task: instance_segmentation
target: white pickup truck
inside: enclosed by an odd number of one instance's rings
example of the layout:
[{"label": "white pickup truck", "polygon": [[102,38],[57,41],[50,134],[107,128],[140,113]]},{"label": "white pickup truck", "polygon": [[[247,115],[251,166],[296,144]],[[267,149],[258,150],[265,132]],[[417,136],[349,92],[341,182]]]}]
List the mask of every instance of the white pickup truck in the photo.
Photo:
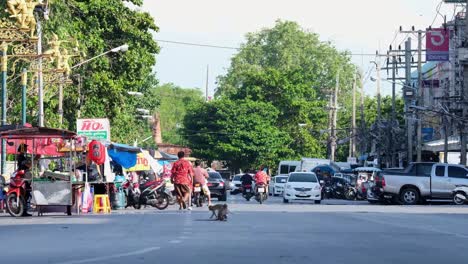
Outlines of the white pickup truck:
[{"label": "white pickup truck", "polygon": [[416,204],[422,201],[432,201],[453,200],[453,192],[457,185],[468,185],[468,170],[466,166],[450,164],[421,162],[422,163],[413,163],[404,170],[400,171],[383,171],[378,174],[374,181],[374,185],[371,190],[374,196],[381,200],[387,200],[398,201],[403,204],[410,205]]}]

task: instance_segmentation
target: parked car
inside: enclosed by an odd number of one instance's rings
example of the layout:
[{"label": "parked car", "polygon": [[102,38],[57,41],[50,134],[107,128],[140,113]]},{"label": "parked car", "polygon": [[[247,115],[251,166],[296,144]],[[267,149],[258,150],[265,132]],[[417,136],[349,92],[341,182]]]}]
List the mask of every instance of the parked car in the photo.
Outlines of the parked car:
[{"label": "parked car", "polygon": [[241,178],[243,174],[238,174],[234,176],[231,182],[231,186],[230,193],[233,195],[238,193],[242,191],[240,190],[241,186],[241,183],[240,178]]},{"label": "parked car", "polygon": [[287,173],[286,175],[282,174],[283,175],[278,175],[273,177],[270,183],[269,188],[269,194],[275,196],[281,195],[283,193],[284,187],[287,181],[288,177]]},{"label": "parked car", "polygon": [[375,184],[372,188],[373,193],[377,196],[379,201],[383,201],[387,200],[394,201],[398,201],[404,204],[409,205],[416,204],[422,201],[453,201],[453,192],[457,185],[468,185],[468,170],[465,166],[452,164],[435,163],[427,162],[411,163],[404,171],[384,171],[378,174],[376,178]]},{"label": "parked car", "polygon": [[217,172],[210,171],[212,172],[208,172],[209,176],[207,185],[210,191],[212,197],[218,198],[219,201],[226,201],[227,199],[227,186],[224,180],[221,175]]},{"label": "parked car", "polygon": [[317,177],[315,173],[309,172],[294,172],[289,174],[285,187],[283,194],[283,202],[287,203],[291,200],[313,200],[317,204],[321,203],[321,186]]}]

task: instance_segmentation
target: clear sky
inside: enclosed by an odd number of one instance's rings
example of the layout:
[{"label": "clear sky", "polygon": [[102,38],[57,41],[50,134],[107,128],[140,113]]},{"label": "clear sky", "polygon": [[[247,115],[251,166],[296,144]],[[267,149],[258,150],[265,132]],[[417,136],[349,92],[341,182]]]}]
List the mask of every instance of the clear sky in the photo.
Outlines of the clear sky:
[{"label": "clear sky", "polygon": [[[142,10],[151,13],[160,29],[154,39],[232,47],[238,47],[247,32],[254,32],[266,27],[272,27],[277,19],[296,21],[304,28],[318,33],[322,40],[332,41],[339,50],[348,50],[354,53],[375,54],[377,49],[384,54],[392,41],[396,47],[405,40],[406,34],[396,34],[401,24],[405,30],[413,26],[417,29],[425,29],[435,21],[433,27],[440,26],[443,21],[442,15],[446,15],[449,21],[453,16],[457,5],[441,3],[438,16],[437,8],[442,0],[288,0],[196,0],[145,0]],[[161,84],[170,82],[185,88],[202,88],[204,92],[207,65],[209,65],[209,95],[212,95],[216,85],[216,76],[224,74],[229,66],[231,57],[235,54],[236,50],[190,46],[160,42],[161,52],[157,57],[156,72]],[[367,72],[371,66],[370,61],[376,59],[371,56],[353,56],[353,62],[362,68],[363,72]],[[365,92],[371,95],[375,93],[372,81],[366,81]],[[383,86],[383,94],[390,94],[389,83]],[[458,11],[463,8],[458,4]],[[415,41],[412,47],[417,47]]]}]

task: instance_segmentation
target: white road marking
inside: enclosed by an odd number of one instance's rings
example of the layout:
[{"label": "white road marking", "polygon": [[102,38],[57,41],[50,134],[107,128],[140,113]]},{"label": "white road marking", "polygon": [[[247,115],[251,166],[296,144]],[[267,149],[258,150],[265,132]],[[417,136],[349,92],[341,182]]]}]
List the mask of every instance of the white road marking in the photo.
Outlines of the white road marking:
[{"label": "white road marking", "polygon": [[75,264],[86,263],[104,261],[117,258],[124,257],[139,255],[147,253],[158,250],[161,248],[159,247],[149,247],[151,248],[147,248],[140,250],[131,252],[116,254],[105,256],[98,257],[85,259],[75,260],[57,263],[58,264]]},{"label": "white road marking", "polygon": [[174,244],[180,243],[183,241],[179,240],[172,240],[170,241],[169,242],[169,243]]}]

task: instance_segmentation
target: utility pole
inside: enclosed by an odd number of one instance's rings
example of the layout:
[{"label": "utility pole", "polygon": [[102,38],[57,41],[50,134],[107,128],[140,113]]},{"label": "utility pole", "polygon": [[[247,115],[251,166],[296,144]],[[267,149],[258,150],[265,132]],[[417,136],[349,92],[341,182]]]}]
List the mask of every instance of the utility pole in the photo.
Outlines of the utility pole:
[{"label": "utility pole", "polygon": [[[410,112],[407,119],[407,147],[408,145],[407,158],[409,164],[413,161],[413,120],[410,108],[409,107],[410,102],[407,102],[405,106],[406,106],[405,112]],[[408,38],[406,42],[405,43],[405,61],[406,67],[405,71],[406,83],[407,86],[411,86],[411,60],[412,56],[411,51],[411,38]]]},{"label": "utility pole", "polygon": [[360,115],[361,119],[360,124],[361,129],[360,135],[361,133],[361,144],[360,148],[361,154],[363,156],[366,151],[366,141],[363,137],[365,129],[365,124],[364,105],[364,91],[363,84],[361,81],[360,86],[360,94],[361,92],[360,101]]},{"label": "utility pole", "polygon": [[351,157],[355,157],[356,149],[356,87],[357,77],[357,73],[355,73],[354,78],[353,86],[352,103],[352,124],[350,140],[350,151],[349,156]]},{"label": "utility pole", "polygon": [[[417,84],[418,89],[418,93],[417,106],[422,107],[424,107],[424,95],[422,85],[422,35],[423,31],[419,30],[418,33],[418,86]],[[417,128],[417,144],[416,148],[417,152],[417,162],[421,162],[422,156],[422,117],[423,117],[421,113],[418,113]]]},{"label": "utility pole", "polygon": [[397,124],[396,117],[396,107],[395,103],[396,97],[396,73],[397,67],[396,62],[396,57],[392,55],[392,111],[391,122],[390,141],[389,139],[391,149],[390,160],[391,167],[395,167],[395,160],[396,148],[394,140],[394,128],[395,128]]},{"label": "utility pole", "polygon": [[37,82],[38,86],[38,124],[40,127],[44,127],[44,105],[43,98],[44,100],[43,82],[42,61],[42,30],[41,19],[39,15],[36,15],[38,40],[37,44],[38,62]]},{"label": "utility pole", "polygon": [[209,65],[207,65],[206,76],[206,84],[205,99],[206,103],[208,100],[208,96],[209,80]]},{"label": "utility pole", "polygon": [[[460,161],[460,165],[467,165],[467,140],[465,128],[465,120],[468,116],[468,107],[466,104],[466,100],[468,100],[468,64],[465,62],[463,65],[463,79],[464,77],[461,95],[462,119],[460,123],[460,142],[461,146],[460,153],[461,154]],[[468,36],[468,18],[467,14],[468,8],[468,0],[465,2],[467,3],[465,13],[465,27],[464,36],[465,40],[463,45],[465,49],[468,48],[468,41],[466,40]]]},{"label": "utility pole", "polygon": [[65,76],[63,75],[60,76],[59,85],[59,100],[58,105],[59,123],[60,127],[58,128],[62,128],[63,120],[63,83],[65,80]]},{"label": "utility pole", "polygon": [[372,61],[376,66],[376,73],[377,77],[376,81],[377,95],[377,119],[375,123],[376,123],[377,127],[377,141],[375,142],[376,146],[377,158],[377,167],[380,168],[380,159],[381,151],[380,147],[381,133],[380,129],[381,119],[381,100],[380,73],[380,67],[379,62],[373,61]]},{"label": "utility pole", "polygon": [[332,117],[330,139],[330,159],[331,161],[335,161],[335,155],[337,143],[336,127],[337,123],[337,118],[338,100],[339,80],[339,74],[338,72],[336,79],[336,83],[334,91],[333,101],[333,105],[331,108],[332,113]]}]

